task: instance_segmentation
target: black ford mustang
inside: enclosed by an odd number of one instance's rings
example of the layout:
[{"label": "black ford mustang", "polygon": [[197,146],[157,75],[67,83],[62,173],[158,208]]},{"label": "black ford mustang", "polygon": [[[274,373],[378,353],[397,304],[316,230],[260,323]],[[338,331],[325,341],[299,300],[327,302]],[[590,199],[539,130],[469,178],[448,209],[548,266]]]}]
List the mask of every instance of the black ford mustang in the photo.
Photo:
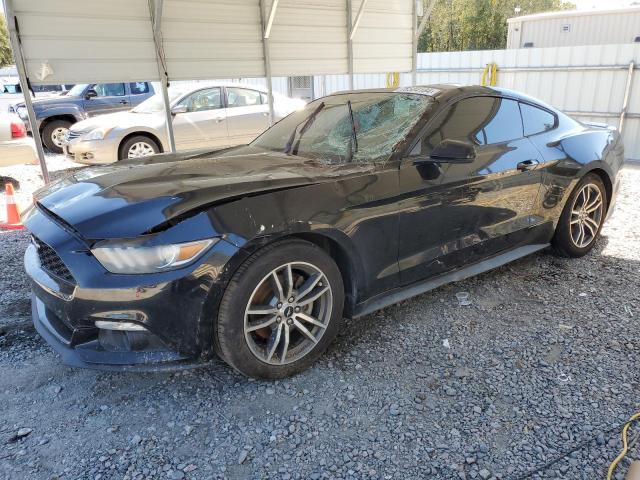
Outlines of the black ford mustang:
[{"label": "black ford mustang", "polygon": [[607,126],[582,124],[529,97],[497,88],[436,85],[395,90],[374,90],[335,94],[315,101],[276,124],[248,146],[207,153],[167,154],[79,171],[41,190],[25,221],[34,238],[25,255],[25,265],[33,286],[33,320],[39,332],[71,365],[122,370],[173,368],[199,363],[216,353],[238,371],[253,377],[273,378],[291,375],[309,366],[328,346],[340,328],[343,317],[357,317],[449,282],[473,275],[552,245],[560,254],[577,257],[590,251],[615,200],[624,148],[617,132]]}]

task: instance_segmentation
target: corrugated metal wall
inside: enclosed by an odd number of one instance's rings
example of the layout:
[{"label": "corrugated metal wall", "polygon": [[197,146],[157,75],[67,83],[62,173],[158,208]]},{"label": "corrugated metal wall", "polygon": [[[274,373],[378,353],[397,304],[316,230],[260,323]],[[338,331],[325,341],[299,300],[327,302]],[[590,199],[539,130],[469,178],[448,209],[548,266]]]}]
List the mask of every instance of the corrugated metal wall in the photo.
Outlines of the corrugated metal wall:
[{"label": "corrugated metal wall", "polygon": [[513,49],[522,48],[528,42],[533,43],[533,47],[553,47],[632,43],[635,36],[640,35],[640,8],[626,9],[615,12],[586,12],[581,15],[572,14],[564,15],[514,18],[509,20],[508,30],[507,49]]},{"label": "corrugated metal wall", "polygon": [[[640,44],[624,44],[558,48],[454,52],[446,53],[422,53],[418,55],[417,84],[453,83],[464,84],[480,84],[482,72],[487,63],[496,63],[498,68],[497,85],[520,91],[540,99],[561,110],[569,113],[579,120],[601,122],[617,127],[623,102],[629,62],[634,61],[636,65],[624,130],[624,139],[628,158],[640,159],[640,50]],[[348,78],[345,74],[314,77],[316,97],[342,90],[348,90]],[[367,74],[354,76],[355,89],[386,87],[386,74]],[[410,74],[400,74],[400,85],[409,85],[411,81]]]},{"label": "corrugated metal wall", "polygon": [[[18,22],[28,74],[34,84],[152,80],[158,79],[149,0],[11,0]],[[174,80],[197,80],[232,76],[257,77],[265,75],[260,6],[259,0],[163,0],[161,34],[169,77]],[[270,36],[271,73],[278,76],[348,73],[348,55],[347,0],[279,0]],[[353,41],[354,71],[364,73],[384,70],[409,71],[412,67],[413,0],[369,0]],[[271,1],[265,0],[265,9],[268,16]],[[354,1],[352,7],[356,13],[361,3]]]}]

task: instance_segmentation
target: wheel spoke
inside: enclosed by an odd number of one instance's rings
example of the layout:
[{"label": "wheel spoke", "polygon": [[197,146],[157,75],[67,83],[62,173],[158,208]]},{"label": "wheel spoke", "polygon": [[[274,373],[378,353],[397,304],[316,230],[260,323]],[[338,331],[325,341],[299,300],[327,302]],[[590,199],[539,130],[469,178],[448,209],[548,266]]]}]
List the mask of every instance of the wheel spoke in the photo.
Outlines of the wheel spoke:
[{"label": "wheel spoke", "polygon": [[307,297],[302,301],[298,301],[298,306],[305,306],[314,302],[329,290],[329,286],[325,286],[320,289],[321,290],[316,291],[313,295]]},{"label": "wheel spoke", "polygon": [[280,301],[284,301],[285,296],[281,282],[276,271],[275,271],[271,273],[270,279],[273,283],[274,291],[277,295],[277,297]]},{"label": "wheel spoke", "polygon": [[286,296],[285,298],[289,298],[292,294],[293,293],[294,285],[293,274],[291,264],[287,264],[285,270],[285,275],[287,287],[287,291]]},{"label": "wheel spoke", "polygon": [[284,363],[285,362],[290,340],[290,328],[289,326],[285,324],[283,328],[284,328],[284,342],[282,354],[280,363]]},{"label": "wheel spoke", "polygon": [[580,219],[578,218],[573,218],[570,222],[571,225],[576,224],[580,222]]},{"label": "wheel spoke", "polygon": [[588,213],[592,213],[599,209],[602,205],[602,201],[599,196],[598,196],[597,200],[593,202],[586,207],[585,206],[585,211]]},{"label": "wheel spoke", "polygon": [[273,331],[271,337],[270,335],[269,341],[267,345],[268,349],[267,361],[271,361],[272,358],[280,342],[281,335],[282,333],[283,325],[282,323],[278,325],[277,329]]},{"label": "wheel spoke", "polygon": [[307,322],[320,327],[322,328],[326,328],[326,325],[321,322],[317,319],[311,316],[301,312],[296,314],[297,319]]},{"label": "wheel spoke", "polygon": [[261,323],[249,326],[246,328],[246,332],[251,332],[264,328],[268,327],[274,323],[276,322],[277,316],[275,315],[266,321]]},{"label": "wheel spoke", "polygon": [[302,299],[313,290],[318,283],[323,277],[323,275],[318,273],[318,274],[310,276],[300,288],[298,292],[298,299]]},{"label": "wheel spoke", "polygon": [[599,224],[595,220],[590,217],[585,217],[585,226],[587,226],[591,231],[594,237],[599,227]]},{"label": "wheel spoke", "polygon": [[296,319],[293,319],[294,323],[294,324],[298,329],[300,331],[310,339],[314,344],[318,342],[318,341],[314,335],[302,324]]},{"label": "wheel spoke", "polygon": [[254,315],[262,315],[275,314],[278,310],[277,308],[270,305],[257,305],[255,306],[251,306],[248,311],[247,309],[247,314]]}]

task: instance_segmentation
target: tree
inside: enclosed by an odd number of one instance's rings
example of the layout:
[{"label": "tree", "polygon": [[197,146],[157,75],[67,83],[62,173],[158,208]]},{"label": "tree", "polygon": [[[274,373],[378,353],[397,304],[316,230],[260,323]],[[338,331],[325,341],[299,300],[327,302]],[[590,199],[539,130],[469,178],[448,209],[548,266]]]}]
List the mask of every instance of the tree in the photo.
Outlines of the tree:
[{"label": "tree", "polygon": [[419,40],[418,51],[450,51],[496,49],[506,48],[507,30],[507,19],[515,16],[515,8],[520,7],[519,15],[523,15],[547,11],[575,9],[575,5],[563,0],[438,0],[426,28]]},{"label": "tree", "polygon": [[6,19],[4,15],[0,14],[0,67],[13,64],[14,62],[11,48],[9,38]]}]

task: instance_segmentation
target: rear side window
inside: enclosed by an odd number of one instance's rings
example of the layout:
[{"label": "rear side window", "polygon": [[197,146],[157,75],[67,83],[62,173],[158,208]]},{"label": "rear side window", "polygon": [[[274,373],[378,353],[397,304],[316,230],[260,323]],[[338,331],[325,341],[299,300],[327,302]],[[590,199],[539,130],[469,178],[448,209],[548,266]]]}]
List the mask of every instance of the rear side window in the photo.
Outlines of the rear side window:
[{"label": "rear side window", "polygon": [[554,128],[555,124],[555,116],[547,111],[524,103],[520,103],[520,110],[521,108],[525,136],[528,136],[543,132]]},{"label": "rear side window", "polygon": [[131,94],[144,94],[149,93],[149,86],[147,82],[133,82],[135,83],[130,83],[130,86]]},{"label": "rear side window", "polygon": [[260,93],[254,90],[245,89],[239,88],[227,88],[227,101],[228,107],[235,107],[257,105],[262,104],[262,99]]},{"label": "rear side window", "polygon": [[125,96],[125,83],[108,83],[106,84],[97,84],[93,87],[99,97],[120,96]]}]

